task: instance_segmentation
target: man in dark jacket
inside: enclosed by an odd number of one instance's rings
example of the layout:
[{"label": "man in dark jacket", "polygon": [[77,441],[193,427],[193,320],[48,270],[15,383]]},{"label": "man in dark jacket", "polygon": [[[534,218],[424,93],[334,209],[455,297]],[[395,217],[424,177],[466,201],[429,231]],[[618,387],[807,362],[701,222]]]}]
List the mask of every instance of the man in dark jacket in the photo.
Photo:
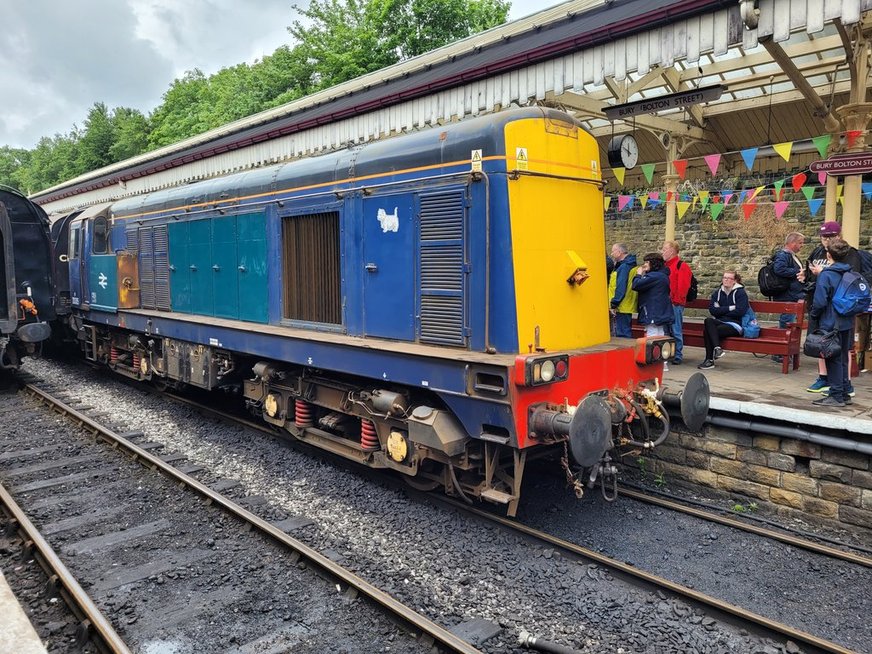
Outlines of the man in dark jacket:
[{"label": "man in dark jacket", "polygon": [[[789,285],[785,291],[773,298],[774,301],[789,302],[795,302],[803,298],[805,293],[804,287],[805,271],[803,265],[797,255],[804,244],[804,235],[798,232],[792,232],[786,236],[783,248],[775,255],[773,263],[773,271],[775,275],[788,281]],[[796,314],[784,313],[779,316],[779,328],[786,328],[788,324],[796,322]],[[774,355],[771,360],[781,363],[783,358],[779,355]]]},{"label": "man in dark jacket", "polygon": [[632,273],[636,267],[636,257],[628,252],[627,247],[623,244],[617,243],[612,246],[611,256],[616,265],[609,282],[610,310],[615,320],[615,337],[632,338],[632,315],[636,308],[636,293],[631,289]]},{"label": "man in dark jacket", "polygon": [[650,253],[645,255],[643,264],[639,269],[639,273],[632,281],[632,289],[638,293],[638,322],[646,327],[646,336],[667,335],[670,327],[674,321],[674,314],[670,297],[669,271],[660,253]]},{"label": "man in dark jacket", "polygon": [[853,318],[840,315],[836,312],[832,303],[833,296],[841,281],[843,274],[851,270],[851,266],[846,261],[851,248],[843,239],[836,237],[830,239],[827,249],[830,265],[822,270],[819,275],[809,315],[814,317],[822,330],[829,332],[834,330],[838,331],[841,351],[839,355],[824,360],[829,387],[829,394],[814,401],[815,406],[840,407],[853,403],[848,391],[850,383],[849,376],[849,357],[853,343]]}]

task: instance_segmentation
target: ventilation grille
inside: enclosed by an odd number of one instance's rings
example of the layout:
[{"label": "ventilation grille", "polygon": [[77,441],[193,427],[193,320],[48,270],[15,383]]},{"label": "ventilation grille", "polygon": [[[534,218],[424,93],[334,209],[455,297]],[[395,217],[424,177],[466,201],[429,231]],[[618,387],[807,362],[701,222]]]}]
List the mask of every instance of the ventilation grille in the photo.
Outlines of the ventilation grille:
[{"label": "ventilation grille", "polygon": [[420,340],[425,343],[466,346],[467,336],[465,305],[464,221],[465,211],[464,195],[461,190],[445,193],[421,195],[420,238]]},{"label": "ventilation grille", "polygon": [[141,227],[127,230],[128,250],[134,253],[138,253],[140,284],[140,296],[141,306],[148,309],[171,310],[170,295],[169,265],[168,252],[168,233],[166,224],[151,227]]},{"label": "ventilation grille", "polygon": [[283,219],[284,287],[284,315],[285,319],[341,325],[342,321],[339,226],[339,212],[326,212],[315,214],[287,217]]}]

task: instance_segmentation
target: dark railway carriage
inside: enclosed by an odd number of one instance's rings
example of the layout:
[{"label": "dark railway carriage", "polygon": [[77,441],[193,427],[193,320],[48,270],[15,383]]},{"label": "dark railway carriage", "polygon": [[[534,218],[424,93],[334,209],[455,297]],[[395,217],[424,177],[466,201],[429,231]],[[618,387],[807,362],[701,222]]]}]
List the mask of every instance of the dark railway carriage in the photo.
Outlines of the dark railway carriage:
[{"label": "dark railway carriage", "polygon": [[49,237],[49,221],[44,211],[17,191],[0,186],[0,287],[4,293],[0,307],[0,369],[17,369],[23,357],[35,353],[39,345],[51,335],[51,324],[55,319],[55,291],[53,279],[53,260]]},{"label": "dark railway carriage", "polygon": [[[207,181],[92,208],[69,220],[69,290],[75,328],[87,356],[137,379],[210,388],[239,384],[252,411],[298,438],[371,466],[398,470],[419,486],[445,486],[448,492],[503,503],[515,512],[527,454],[572,451],[576,464],[562,458],[580,493],[583,481],[614,478],[614,447],[650,447],[668,433],[668,422],[661,390],[662,360],[670,355],[673,341],[610,341],[605,278],[602,185],[596,141],[565,113],[524,108],[358,146],[338,152]],[[698,424],[707,406],[707,388],[698,380],[682,397],[689,422]]]}]

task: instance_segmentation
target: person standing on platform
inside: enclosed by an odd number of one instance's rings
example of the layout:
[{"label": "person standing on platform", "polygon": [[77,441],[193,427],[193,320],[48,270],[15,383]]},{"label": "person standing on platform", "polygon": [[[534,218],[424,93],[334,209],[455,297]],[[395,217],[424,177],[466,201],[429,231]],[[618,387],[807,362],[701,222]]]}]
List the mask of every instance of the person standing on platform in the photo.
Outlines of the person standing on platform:
[{"label": "person standing on platform", "polygon": [[722,338],[743,335],[742,319],[750,306],[748,296],[741,282],[741,277],[736,270],[725,270],[722,279],[722,284],[712,295],[710,299],[709,312],[713,315],[704,320],[704,334],[705,360],[697,367],[702,370],[706,370],[715,368],[714,361],[722,357],[725,353],[720,345]]},{"label": "person standing on platform", "polygon": [[[841,236],[841,225],[834,221],[827,221],[819,228],[820,244],[812,251],[807,260],[805,275],[806,306],[809,312],[807,334],[819,329],[818,319],[810,313],[818,277],[824,269],[830,265],[827,248],[831,240]],[[830,388],[826,366],[824,360],[818,360],[819,372],[818,376],[807,389],[808,392],[819,393],[828,393]],[[849,251],[844,260],[854,271],[862,274],[862,261],[858,251],[849,245]],[[855,397],[853,385],[848,381],[847,392],[850,397]]]},{"label": "person standing on platform", "polygon": [[632,338],[632,316],[637,307],[637,294],[631,287],[633,274],[631,274],[636,267],[636,257],[628,252],[626,245],[619,243],[612,245],[611,256],[615,264],[609,283],[610,312],[614,319],[615,330],[614,337]]},{"label": "person standing on platform", "polygon": [[852,247],[839,237],[831,237],[827,247],[827,252],[830,265],[822,269],[819,274],[809,316],[815,317],[820,329],[828,332],[837,330],[842,351],[837,355],[824,360],[829,387],[829,393],[825,396],[813,401],[814,405],[830,407],[841,407],[853,403],[848,392],[849,382],[849,358],[853,341],[853,318],[840,315],[835,310],[832,301],[844,273],[850,271],[851,267],[846,261]]},{"label": "person standing on platform", "polygon": [[[668,335],[674,319],[670,297],[669,272],[660,253],[650,253],[645,255],[643,262],[632,282],[632,289],[638,293],[638,317],[639,323],[645,326],[646,336],[661,336]],[[665,362],[663,371],[668,371],[668,366]]]},{"label": "person standing on platform", "polygon": [[675,241],[665,241],[661,251],[666,266],[669,272],[670,294],[674,319],[672,325],[672,336],[676,339],[675,353],[672,363],[680,365],[683,359],[683,336],[682,325],[684,309],[687,303],[687,296],[691,285],[692,271],[689,265],[679,257],[680,248]]},{"label": "person standing on platform", "polygon": [[[797,255],[803,247],[805,238],[803,234],[796,232],[791,232],[786,236],[783,248],[774,256],[773,270],[774,274],[789,281],[789,287],[784,292],[773,298],[774,301],[785,302],[796,302],[803,298],[805,293],[804,287],[805,273],[804,267]],[[779,318],[779,327],[783,329],[789,324],[796,322],[796,314],[782,313]],[[776,355],[771,358],[778,363],[782,363],[782,356]]]}]

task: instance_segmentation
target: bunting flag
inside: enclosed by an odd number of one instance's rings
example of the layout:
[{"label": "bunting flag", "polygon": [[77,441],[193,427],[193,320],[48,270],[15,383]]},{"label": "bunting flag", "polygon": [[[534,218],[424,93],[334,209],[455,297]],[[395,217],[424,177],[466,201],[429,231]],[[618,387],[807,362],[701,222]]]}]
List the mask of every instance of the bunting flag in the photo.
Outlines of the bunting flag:
[{"label": "bunting flag", "polygon": [[643,210],[646,208],[649,199],[648,194],[643,193],[637,196],[639,200],[641,206]]},{"label": "bunting flag", "polygon": [[756,207],[756,203],[752,202],[749,202],[742,205],[745,220],[748,220],[754,211]]},{"label": "bunting flag", "polygon": [[861,189],[862,193],[867,200],[872,199],[872,183],[869,182],[861,184]]},{"label": "bunting flag", "polygon": [[855,144],[857,139],[863,134],[862,130],[850,130],[846,132],[846,142],[847,148],[851,148]]},{"label": "bunting flag", "polygon": [[698,192],[698,196],[701,202],[707,202],[709,201],[710,193],[708,190],[701,190]]},{"label": "bunting flag", "polygon": [[610,205],[612,200],[611,196],[605,196],[604,199],[604,212],[609,210]]},{"label": "bunting flag", "polygon": [[819,185],[824,186],[826,185],[827,175],[825,172],[822,172],[818,173],[818,179]]},{"label": "bunting flag", "polygon": [[811,200],[814,196],[815,188],[813,187],[808,187],[804,186],[800,189],[807,200]]},{"label": "bunting flag", "polygon": [[833,136],[829,135],[824,135],[813,138],[812,141],[817,149],[821,157],[824,158],[826,157],[827,150]]},{"label": "bunting flag", "polygon": [[632,207],[633,195],[618,195],[618,211],[623,211],[628,205]]},{"label": "bunting flag", "polygon": [[696,209],[697,202],[699,201],[699,196],[694,196],[692,199],[691,209],[694,210]]},{"label": "bunting flag", "polygon": [[725,204],[719,203],[712,203],[710,207],[712,219],[716,221],[722,212],[724,208]]},{"label": "bunting flag", "polygon": [[785,201],[777,201],[774,205],[776,218],[778,219],[782,218],[783,215],[789,204],[789,202]]},{"label": "bunting flag", "polygon": [[667,203],[672,202],[674,193],[673,191],[667,191],[667,195],[666,200]]},{"label": "bunting flag", "polygon": [[838,186],[837,184],[837,198],[841,199],[843,195],[843,189],[844,185],[843,184],[839,184]]},{"label": "bunting flag", "polygon": [[773,149],[786,161],[789,161],[793,145],[793,142],[784,142],[773,145]]},{"label": "bunting flag", "polygon": [[680,178],[680,179],[684,179],[686,172],[687,164],[687,160],[674,160],[673,164]]},{"label": "bunting flag", "polygon": [[655,164],[653,163],[641,164],[641,169],[643,173],[648,184],[652,184],[654,169],[655,171]]},{"label": "bunting flag", "polygon": [[774,190],[773,195],[776,202],[783,200],[783,192],[782,188],[785,180],[780,180],[775,182],[774,183]]},{"label": "bunting flag", "polygon": [[749,198],[749,200],[754,200],[765,188],[765,186],[758,186],[751,194]]},{"label": "bunting flag", "polygon": [[651,192],[648,194],[649,200],[656,202],[660,202],[660,192]]},{"label": "bunting flag", "polygon": [[624,167],[617,167],[612,169],[612,171],[621,186],[625,185],[624,184],[625,174],[626,171]]},{"label": "bunting flag", "polygon": [[678,202],[677,204],[679,219],[682,219],[688,210],[690,206],[690,202]]},{"label": "bunting flag", "polygon": [[811,216],[815,216],[818,211],[822,205],[824,200],[822,199],[808,199],[808,203]]},{"label": "bunting flag", "polygon": [[721,159],[721,154],[711,154],[704,157],[704,159],[709,168],[711,172],[712,176],[717,176],[717,172]]},{"label": "bunting flag", "polygon": [[746,166],[749,171],[753,169],[754,162],[758,151],[758,147],[754,147],[740,151]]},{"label": "bunting flag", "polygon": [[804,185],[807,180],[807,175],[804,173],[798,173],[792,177],[791,181],[794,192],[799,192]]},{"label": "bunting flag", "polygon": [[844,210],[844,197],[838,197],[838,202],[842,207]]},{"label": "bunting flag", "polygon": [[743,204],[748,191],[744,190],[743,189],[740,193],[737,203],[739,204]]},{"label": "bunting flag", "polygon": [[728,205],[730,200],[733,196],[734,194],[731,192],[727,192],[729,193],[724,193],[723,198],[723,202],[724,206]]}]

